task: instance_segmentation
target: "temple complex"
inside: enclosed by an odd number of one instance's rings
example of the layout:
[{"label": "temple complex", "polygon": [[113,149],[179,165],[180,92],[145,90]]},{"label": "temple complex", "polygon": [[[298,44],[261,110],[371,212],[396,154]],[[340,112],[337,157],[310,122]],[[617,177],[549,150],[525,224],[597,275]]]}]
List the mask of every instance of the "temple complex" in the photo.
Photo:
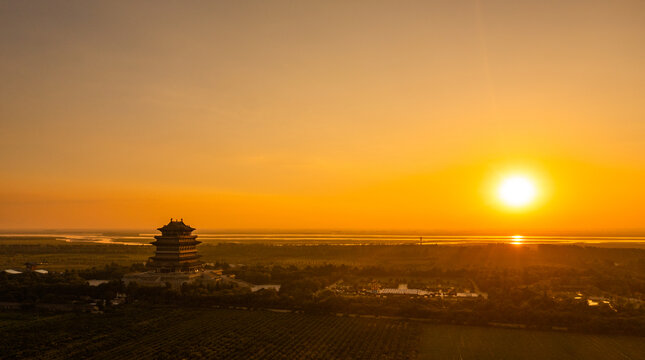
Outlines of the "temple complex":
[{"label": "temple complex", "polygon": [[191,234],[195,229],[185,224],[182,219],[178,221],[171,219],[169,223],[158,229],[162,234],[155,237],[156,241],[150,243],[156,247],[155,256],[149,258],[149,266],[159,273],[188,272],[196,272],[204,269],[200,261],[196,246],[202,242],[196,240],[197,236]]},{"label": "temple complex", "polygon": [[128,274],[123,277],[124,284],[135,283],[142,286],[170,286],[174,288],[179,288],[184,284],[196,281],[207,282],[216,282],[221,280],[221,270],[205,270],[203,264],[199,259],[196,246],[202,242],[196,240],[197,236],[192,234],[195,229],[185,224],[182,219],[178,221],[171,219],[169,223],[157,229],[162,233],[154,237],[155,241],[151,243],[156,248],[154,256],[150,257],[146,265],[150,270],[146,272]]}]

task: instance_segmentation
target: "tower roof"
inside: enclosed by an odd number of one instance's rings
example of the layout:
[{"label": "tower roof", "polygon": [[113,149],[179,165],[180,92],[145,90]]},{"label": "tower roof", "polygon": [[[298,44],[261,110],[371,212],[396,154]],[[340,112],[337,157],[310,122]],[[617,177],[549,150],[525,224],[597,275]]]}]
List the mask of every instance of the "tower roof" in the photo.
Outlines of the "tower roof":
[{"label": "tower roof", "polygon": [[171,218],[169,223],[160,228],[158,228],[159,231],[164,232],[191,232],[195,230],[195,228],[193,228],[187,225],[183,222],[183,219],[179,220],[174,220]]}]

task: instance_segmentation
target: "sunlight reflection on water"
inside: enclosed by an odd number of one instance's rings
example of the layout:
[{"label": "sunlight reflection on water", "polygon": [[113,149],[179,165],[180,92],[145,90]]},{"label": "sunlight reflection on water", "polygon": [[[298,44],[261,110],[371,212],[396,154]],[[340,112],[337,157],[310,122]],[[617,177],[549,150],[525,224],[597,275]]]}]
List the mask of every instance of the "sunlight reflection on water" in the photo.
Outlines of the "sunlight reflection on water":
[{"label": "sunlight reflection on water", "polygon": [[518,245],[524,244],[523,243],[524,237],[520,235],[515,235],[511,237],[511,244]]}]

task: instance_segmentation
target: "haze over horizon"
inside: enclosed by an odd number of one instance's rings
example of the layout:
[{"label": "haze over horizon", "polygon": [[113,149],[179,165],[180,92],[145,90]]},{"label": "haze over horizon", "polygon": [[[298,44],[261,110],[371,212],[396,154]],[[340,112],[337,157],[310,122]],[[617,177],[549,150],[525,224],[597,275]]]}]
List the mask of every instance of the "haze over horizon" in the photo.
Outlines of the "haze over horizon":
[{"label": "haze over horizon", "polygon": [[[645,1],[558,1],[368,2],[147,2],[38,2],[0,1],[0,161],[0,229],[153,229],[177,215],[199,229],[239,229],[438,230],[443,232],[549,234],[557,233],[643,233],[645,205],[645,106],[641,98],[645,88]],[[496,198],[496,187],[505,178],[518,173],[535,181],[536,200],[524,208],[508,208]]]}]

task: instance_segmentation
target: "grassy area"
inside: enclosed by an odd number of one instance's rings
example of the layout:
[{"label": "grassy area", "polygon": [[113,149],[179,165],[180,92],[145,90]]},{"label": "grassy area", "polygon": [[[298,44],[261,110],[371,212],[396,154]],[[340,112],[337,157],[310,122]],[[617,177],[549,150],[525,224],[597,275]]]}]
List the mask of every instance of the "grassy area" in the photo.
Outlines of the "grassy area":
[{"label": "grassy area", "polygon": [[60,242],[51,244],[34,241],[21,244],[6,244],[0,241],[0,270],[11,268],[19,270],[23,268],[25,262],[44,263],[41,267],[48,270],[61,271],[68,269],[83,269],[95,266],[102,266],[112,263],[129,266],[134,263],[145,262],[155,251],[150,247],[118,245],[68,244]]}]

